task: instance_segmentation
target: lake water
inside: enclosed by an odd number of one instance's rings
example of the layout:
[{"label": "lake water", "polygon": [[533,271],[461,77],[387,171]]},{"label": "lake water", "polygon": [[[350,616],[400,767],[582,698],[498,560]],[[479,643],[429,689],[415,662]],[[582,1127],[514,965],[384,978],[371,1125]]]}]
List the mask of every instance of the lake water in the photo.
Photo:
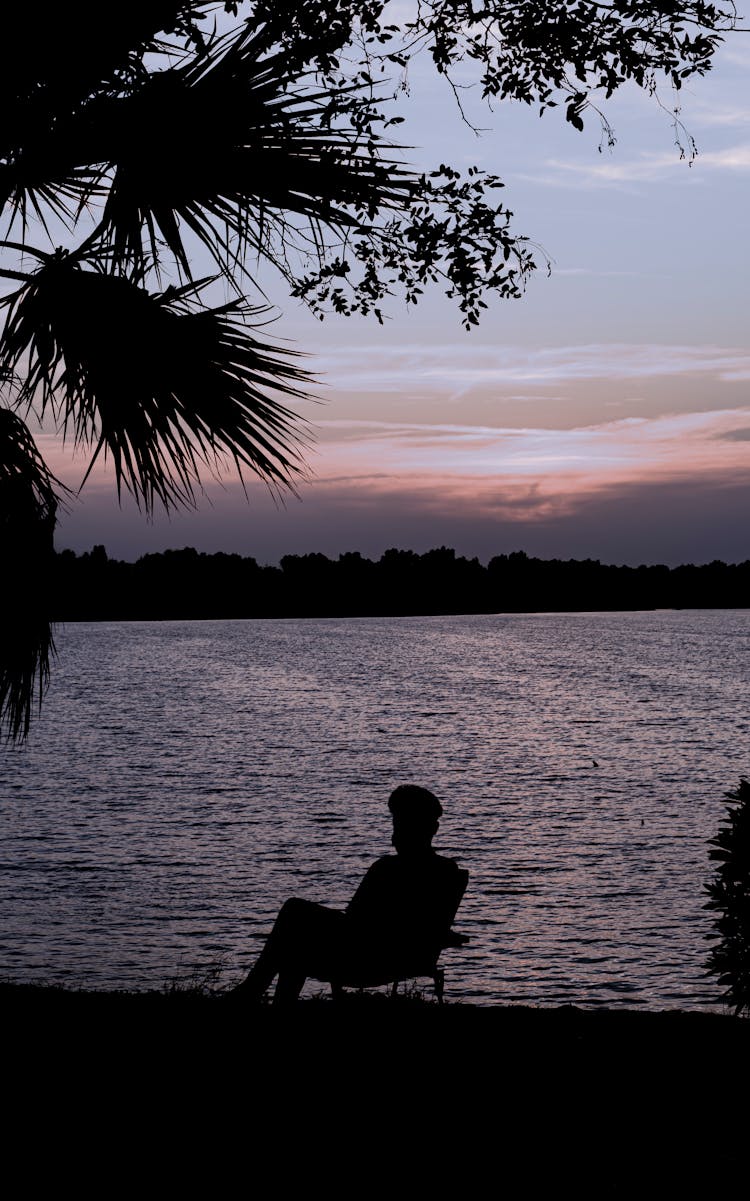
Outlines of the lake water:
[{"label": "lake water", "polygon": [[701,888],[711,874],[706,845],[722,814],[722,794],[750,770],[749,611],[563,615],[510,615],[389,619],[71,624],[60,630],[52,688],[26,749],[3,751],[0,763],[0,974],[13,980],[146,989],[221,966],[221,983],[234,983],[251,963],[281,901],[292,894],[343,907],[371,860],[389,850],[388,793],[398,783],[417,782],[438,792],[446,809],[436,845],[472,873],[456,926],[472,938],[468,947],[443,953],[448,997],[479,1002],[718,1008],[716,985],[704,972],[709,921]]}]

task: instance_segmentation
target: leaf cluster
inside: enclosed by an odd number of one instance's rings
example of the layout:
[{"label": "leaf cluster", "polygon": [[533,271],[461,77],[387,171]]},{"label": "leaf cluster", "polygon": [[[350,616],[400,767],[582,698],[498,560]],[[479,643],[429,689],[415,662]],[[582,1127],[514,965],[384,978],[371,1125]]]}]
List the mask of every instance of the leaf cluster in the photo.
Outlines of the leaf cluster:
[{"label": "leaf cluster", "polygon": [[[384,299],[401,292],[407,304],[417,304],[427,286],[442,283],[449,298],[457,300],[466,329],[478,324],[482,310],[488,307],[484,297],[492,292],[503,298],[520,298],[526,278],[536,267],[528,241],[514,236],[510,227],[512,212],[488,197],[489,190],[504,187],[498,176],[482,176],[472,167],[465,180],[451,167],[444,165],[417,181],[418,198],[408,216],[391,218],[377,240],[363,235],[352,238],[344,255],[336,255],[293,283],[292,294],[303,298],[322,319],[328,307],[343,315],[373,313],[382,324]],[[352,259],[360,270],[357,279],[352,281]]]},{"label": "leaf cluster", "polygon": [[45,594],[45,574],[52,561],[55,517],[62,488],[48,470],[24,422],[9,409],[0,408],[0,543],[6,573],[3,588],[3,620],[0,624],[0,710],[7,733],[16,740],[28,733],[33,705],[40,702],[49,678],[49,662],[54,646],[48,615],[48,598]]},{"label": "leaf cluster", "polygon": [[712,881],[705,887],[710,899],[704,907],[715,912],[714,929],[707,937],[717,941],[710,954],[707,965],[710,973],[716,976],[726,999],[734,1008],[736,1014],[750,1013],[750,780],[742,778],[737,790],[724,794],[733,804],[726,806],[726,815],[717,836],[709,841],[709,858],[717,863]]}]

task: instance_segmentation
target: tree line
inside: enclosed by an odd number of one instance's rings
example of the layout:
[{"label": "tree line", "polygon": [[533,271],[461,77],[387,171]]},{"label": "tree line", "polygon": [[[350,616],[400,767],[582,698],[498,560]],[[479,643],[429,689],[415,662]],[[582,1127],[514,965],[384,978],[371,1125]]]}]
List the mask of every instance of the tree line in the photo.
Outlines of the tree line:
[{"label": "tree line", "polygon": [[614,566],[595,560],[539,559],[520,551],[495,556],[484,566],[478,559],[460,556],[445,546],[420,554],[409,550],[389,549],[376,561],[352,551],[332,559],[321,553],[283,556],[278,566],[260,565],[254,558],[225,553],[206,554],[190,548],[146,554],[133,563],[110,558],[101,544],[81,555],[67,549],[54,555],[54,619],[58,621],[92,620],[384,616],[508,612],[633,610],[663,608],[729,608],[750,606],[750,560],[736,565],[717,561],[702,565],[687,564],[672,568],[664,565]]}]

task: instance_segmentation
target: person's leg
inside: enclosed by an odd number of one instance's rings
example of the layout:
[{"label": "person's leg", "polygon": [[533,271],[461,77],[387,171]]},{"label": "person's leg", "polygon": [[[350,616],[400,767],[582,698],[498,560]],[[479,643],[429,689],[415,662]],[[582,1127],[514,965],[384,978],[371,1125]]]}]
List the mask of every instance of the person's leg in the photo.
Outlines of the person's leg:
[{"label": "person's leg", "polygon": [[335,947],[344,917],[344,913],[293,897],[282,906],[273,928],[258,959],[245,980],[234,992],[251,1000],[259,1000],[278,973],[279,977],[274,1000],[280,1003],[296,1000],[308,975],[317,975],[321,970],[325,973],[327,963],[335,953]]},{"label": "person's leg", "polygon": [[283,1006],[297,1001],[305,983],[307,976],[305,972],[296,968],[282,968],[279,973],[273,998],[273,1005],[278,1006]]}]

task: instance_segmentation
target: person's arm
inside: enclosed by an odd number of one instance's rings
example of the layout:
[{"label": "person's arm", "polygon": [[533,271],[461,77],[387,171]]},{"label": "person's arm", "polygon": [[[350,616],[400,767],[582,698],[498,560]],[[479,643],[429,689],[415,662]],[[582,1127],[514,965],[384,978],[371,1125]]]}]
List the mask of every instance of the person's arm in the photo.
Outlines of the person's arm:
[{"label": "person's arm", "polygon": [[371,865],[353,895],[345,911],[347,916],[359,921],[365,921],[370,920],[379,908],[382,899],[383,859],[379,859]]}]

